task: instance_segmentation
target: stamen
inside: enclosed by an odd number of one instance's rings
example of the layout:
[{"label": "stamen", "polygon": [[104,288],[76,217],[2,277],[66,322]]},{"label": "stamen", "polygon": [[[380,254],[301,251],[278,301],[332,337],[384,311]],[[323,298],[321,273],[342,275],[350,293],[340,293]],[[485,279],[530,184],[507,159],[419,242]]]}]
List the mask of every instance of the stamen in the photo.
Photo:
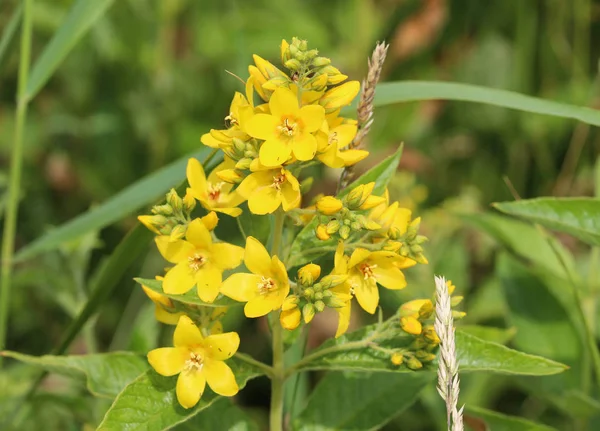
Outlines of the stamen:
[{"label": "stamen", "polygon": [[226,183],[222,182],[217,182],[219,183],[208,183],[208,191],[209,199],[214,201],[218,201],[221,195],[221,190],[223,186]]},{"label": "stamen", "polygon": [[257,285],[257,287],[260,293],[263,294],[267,293],[273,290],[276,286],[276,285],[275,281],[270,278],[262,276],[260,281]]},{"label": "stamen", "polygon": [[328,144],[332,144],[337,145],[339,140],[338,140],[337,136],[337,132],[333,132],[329,134],[328,139]]},{"label": "stamen", "polygon": [[375,264],[371,264],[365,263],[360,265],[359,270],[363,273],[365,281],[371,278],[375,278],[372,270],[378,266]]},{"label": "stamen", "polygon": [[189,256],[188,258],[189,266],[193,271],[197,271],[206,263],[207,259],[203,256],[196,252],[193,256]]},{"label": "stamen", "polygon": [[287,137],[291,137],[295,135],[298,128],[298,124],[294,121],[288,118],[285,118],[282,125],[277,126],[277,130],[278,130],[280,134],[286,135]]},{"label": "stamen", "polygon": [[203,366],[203,359],[202,355],[192,352],[190,352],[190,359],[188,359],[185,363],[184,367],[185,371],[201,371]]},{"label": "stamen", "polygon": [[230,112],[225,118],[225,123],[228,128],[239,124],[238,120],[235,118],[232,112]]},{"label": "stamen", "polygon": [[277,190],[281,190],[281,188],[283,184],[286,180],[286,178],[285,174],[281,173],[273,177],[273,182],[271,186]]}]

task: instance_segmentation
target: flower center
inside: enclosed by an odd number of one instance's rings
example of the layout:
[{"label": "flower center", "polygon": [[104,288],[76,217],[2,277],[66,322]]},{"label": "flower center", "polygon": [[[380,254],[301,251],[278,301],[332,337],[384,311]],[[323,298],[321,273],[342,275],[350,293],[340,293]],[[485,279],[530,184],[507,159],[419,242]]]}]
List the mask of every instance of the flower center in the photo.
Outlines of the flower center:
[{"label": "flower center", "polygon": [[194,352],[190,352],[190,357],[185,363],[184,367],[185,371],[201,371],[203,366],[203,356],[200,354]]},{"label": "flower center", "polygon": [[267,293],[273,290],[276,286],[276,284],[274,280],[268,277],[261,276],[261,279],[257,286],[260,293],[263,294]]},{"label": "flower center", "polygon": [[273,182],[271,186],[272,187],[279,191],[286,180],[286,177],[284,173],[279,173],[278,175],[274,176],[273,177]]},{"label": "flower center", "polygon": [[337,145],[338,143],[337,132],[331,132],[328,137],[328,144],[333,144]]},{"label": "flower center", "polygon": [[208,186],[208,191],[209,199],[213,201],[218,201],[220,197],[221,193],[221,189],[224,184],[224,182],[213,183],[215,184],[209,183]]},{"label": "flower center", "polygon": [[234,126],[239,125],[239,123],[237,119],[234,116],[232,112],[230,112],[225,118],[225,123],[228,128]]},{"label": "flower center", "polygon": [[364,263],[359,266],[359,269],[363,275],[365,280],[367,280],[372,278],[374,279],[375,277],[373,273],[373,269],[377,267],[377,265],[373,264]]},{"label": "flower center", "polygon": [[206,263],[208,259],[200,254],[199,253],[195,253],[194,255],[188,257],[188,262],[189,268],[193,270],[193,271],[197,271]]},{"label": "flower center", "polygon": [[281,124],[277,126],[277,130],[280,134],[285,136],[290,137],[294,136],[297,132],[299,128],[299,126],[297,122],[290,118],[284,118],[282,123]]}]

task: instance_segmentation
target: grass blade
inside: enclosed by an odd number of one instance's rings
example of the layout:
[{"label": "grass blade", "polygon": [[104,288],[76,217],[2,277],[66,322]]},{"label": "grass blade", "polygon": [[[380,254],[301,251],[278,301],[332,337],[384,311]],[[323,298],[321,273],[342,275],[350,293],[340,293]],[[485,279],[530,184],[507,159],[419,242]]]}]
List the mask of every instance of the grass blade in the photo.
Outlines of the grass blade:
[{"label": "grass blade", "polygon": [[23,9],[22,4],[19,4],[18,8],[14,11],[12,16],[4,31],[0,40],[0,65],[3,59],[14,36],[21,20]]}]

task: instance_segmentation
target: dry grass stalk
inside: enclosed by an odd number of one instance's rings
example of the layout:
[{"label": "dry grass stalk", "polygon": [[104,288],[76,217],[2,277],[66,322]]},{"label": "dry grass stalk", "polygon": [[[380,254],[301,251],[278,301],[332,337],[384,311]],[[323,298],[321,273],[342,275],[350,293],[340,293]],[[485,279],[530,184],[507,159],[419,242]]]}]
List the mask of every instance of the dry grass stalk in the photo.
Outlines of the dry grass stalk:
[{"label": "dry grass stalk", "polygon": [[463,413],[464,406],[458,411],[459,386],[458,363],[456,352],[454,323],[452,314],[451,299],[446,282],[445,277],[435,276],[436,292],[436,303],[435,308],[436,316],[434,326],[437,334],[440,340],[440,357],[438,367],[438,384],[437,388],[440,395],[446,403],[448,431],[464,431],[462,412]]}]

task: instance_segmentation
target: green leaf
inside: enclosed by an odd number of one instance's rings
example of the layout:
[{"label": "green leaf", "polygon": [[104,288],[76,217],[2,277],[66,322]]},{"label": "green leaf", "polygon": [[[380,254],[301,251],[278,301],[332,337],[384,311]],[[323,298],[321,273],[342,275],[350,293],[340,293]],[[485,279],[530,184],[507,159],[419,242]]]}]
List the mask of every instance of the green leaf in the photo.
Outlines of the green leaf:
[{"label": "green leaf", "polygon": [[515,327],[507,328],[499,328],[487,326],[475,325],[460,325],[459,329],[461,332],[472,335],[480,339],[504,345],[514,337],[517,331]]},{"label": "green leaf", "polygon": [[185,178],[185,168],[189,157],[195,157],[201,160],[207,159],[212,150],[206,147],[196,153],[183,157],[176,161],[143,178],[114,195],[105,202],[91,209],[85,213],[50,231],[20,250],[16,255],[15,260],[21,261],[32,257],[42,252],[49,251],[90,231],[103,228],[115,222],[164,196],[167,191],[181,183]]},{"label": "green leaf", "polygon": [[2,61],[9,47],[18,27],[22,17],[23,8],[21,3],[19,3],[19,6],[15,9],[11,18],[4,30],[1,37],[0,42],[0,66],[2,63]]},{"label": "green leaf", "polygon": [[382,83],[377,86],[374,104],[378,107],[404,102],[431,100],[450,100],[483,103],[528,112],[565,118],[571,118],[600,127],[600,114],[598,110],[537,98],[510,91],[466,84],[445,82],[411,81],[402,81],[400,82]]},{"label": "green leaf", "polygon": [[479,419],[484,423],[486,427],[485,429],[496,431],[556,431],[556,429],[518,417],[509,416],[479,407],[473,406],[466,406],[465,416],[475,419],[475,418]]},{"label": "green leaf", "polygon": [[507,214],[525,219],[533,223],[537,223],[550,229],[570,234],[591,245],[600,246],[600,199],[592,198],[550,198],[540,198],[510,202],[496,203],[492,205],[497,209]]},{"label": "green leaf", "polygon": [[179,431],[219,430],[242,431],[259,431],[259,428],[250,416],[238,407],[228,398],[218,398],[210,407],[183,423],[175,427],[174,430]]},{"label": "green leaf", "polygon": [[163,292],[161,280],[137,278],[133,279],[140,284],[177,302],[199,306],[214,307],[243,305],[244,304],[224,296],[223,295],[212,303],[204,303],[198,296],[196,289],[193,289],[181,295],[167,294]]},{"label": "green leaf", "polygon": [[47,371],[69,377],[82,378],[86,379],[88,391],[97,396],[111,398],[116,397],[123,388],[143,373],[149,368],[147,360],[143,357],[129,352],[116,352],[99,354],[64,356],[56,356],[46,355],[37,357],[9,351],[4,351],[1,356],[12,358],[27,364],[42,368]]},{"label": "green leaf", "polygon": [[[298,266],[313,260],[326,253],[329,249],[334,250],[337,243],[333,238],[327,241],[321,241],[317,239],[314,232],[319,220],[315,218],[303,228],[296,237],[290,248],[289,256],[286,262],[288,267],[293,267]],[[373,194],[382,196],[389,182],[396,172],[403,150],[403,145],[401,145],[396,152],[372,168],[352,183],[338,194],[339,199],[345,196],[354,188],[365,183],[375,182]]]},{"label": "green leaf", "polygon": [[[457,330],[456,335],[457,356],[459,361],[461,371],[488,371],[503,374],[530,375],[541,376],[555,374],[565,371],[566,366],[555,361],[513,350],[496,343],[480,339],[472,335]],[[320,351],[328,351],[323,356],[299,366],[297,370],[336,370],[369,371],[400,373],[415,373],[404,366],[396,366],[392,364],[388,354],[377,350],[367,348],[358,344],[372,335],[373,331],[377,329],[377,325],[370,325],[358,331],[328,341],[310,354],[315,354]],[[407,347],[412,343],[414,337],[394,332],[388,332],[386,336],[374,338],[377,345],[387,349],[393,349]],[[424,370],[417,373],[429,371],[435,372],[437,368],[436,364],[426,364]],[[354,349],[346,350],[340,347],[349,342],[356,343]]]},{"label": "green leaf", "polygon": [[30,100],[37,94],[49,79],[67,55],[77,43],[87,32],[95,22],[98,19],[102,16],[114,0],[76,0],[64,21],[51,40],[46,46],[32,68],[26,91],[26,98]]},{"label": "green leaf", "polygon": [[323,431],[334,430],[357,431],[380,429],[384,424],[388,422],[418,400],[420,391],[435,380],[435,375],[431,373],[416,373],[392,375],[385,373],[362,374],[333,372],[326,375],[318,384],[308,402],[307,406],[294,422],[294,429],[300,431]]},{"label": "green leaf", "polygon": [[[194,408],[185,409],[179,405],[175,392],[177,376],[169,377],[160,376],[153,370],[149,370],[131,383],[118,395],[99,426],[97,431],[118,430],[126,429],[130,431],[159,431],[169,429],[190,419],[208,407],[220,398],[207,387],[200,401]],[[233,371],[240,389],[244,387],[247,381],[262,374],[261,370],[233,357],[227,363]]]}]

